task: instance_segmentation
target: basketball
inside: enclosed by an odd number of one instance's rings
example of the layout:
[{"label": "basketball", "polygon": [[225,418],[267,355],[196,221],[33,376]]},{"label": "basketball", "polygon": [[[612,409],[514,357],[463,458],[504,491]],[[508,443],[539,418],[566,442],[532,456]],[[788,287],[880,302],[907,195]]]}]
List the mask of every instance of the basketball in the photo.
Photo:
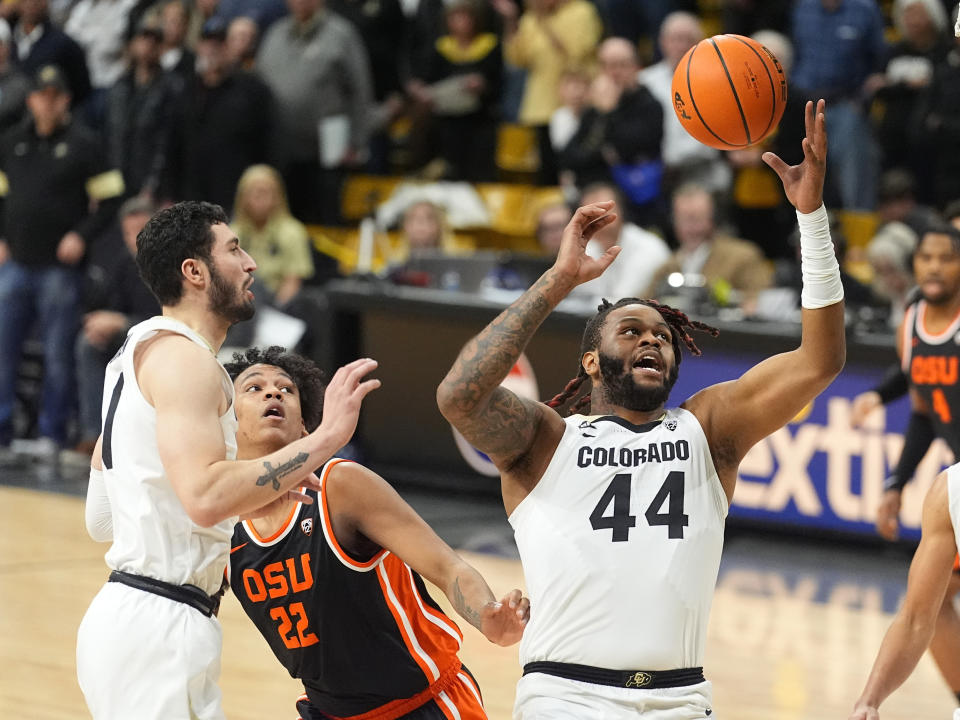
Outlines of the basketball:
[{"label": "basketball", "polygon": [[758,143],[774,131],[782,116],[787,98],[786,77],[778,60],[767,47],[748,37],[726,34],[704,39],[688,51],[679,62],[673,76],[672,91],[675,112],[681,124],[688,133],[703,144],[724,150],[745,148]]}]

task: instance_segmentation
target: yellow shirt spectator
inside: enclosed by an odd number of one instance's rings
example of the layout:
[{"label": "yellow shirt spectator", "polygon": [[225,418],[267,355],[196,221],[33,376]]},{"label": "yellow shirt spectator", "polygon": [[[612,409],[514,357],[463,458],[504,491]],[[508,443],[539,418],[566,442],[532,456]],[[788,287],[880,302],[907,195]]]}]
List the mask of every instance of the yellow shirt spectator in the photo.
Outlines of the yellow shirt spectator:
[{"label": "yellow shirt spectator", "polygon": [[528,70],[519,120],[526,125],[547,125],[553,112],[559,105],[558,93],[559,81],[564,70],[588,68],[593,65],[597,46],[602,34],[602,24],[594,5],[587,0],[532,0],[528,9],[520,18],[514,33],[509,34],[505,46],[505,56],[508,61]]}]

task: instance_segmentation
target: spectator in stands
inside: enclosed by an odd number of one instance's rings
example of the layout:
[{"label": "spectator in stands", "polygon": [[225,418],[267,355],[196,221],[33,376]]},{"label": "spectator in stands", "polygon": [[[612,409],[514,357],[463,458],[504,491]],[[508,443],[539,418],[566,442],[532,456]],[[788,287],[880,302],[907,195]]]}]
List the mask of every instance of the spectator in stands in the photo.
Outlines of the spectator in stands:
[{"label": "spectator in stands", "polygon": [[239,16],[231,20],[227,28],[225,51],[227,60],[232,68],[248,71],[255,69],[256,55],[259,39],[259,27],[254,19],[247,16]]},{"label": "spectator in stands", "polygon": [[518,6],[511,0],[492,0],[494,7],[504,19],[505,59],[514,65],[527,69],[527,76],[519,118],[520,122],[533,128],[537,134],[541,165],[537,180],[542,184],[555,184],[557,180],[557,167],[550,143],[549,124],[552,113],[559,106],[558,89],[559,79],[564,70],[587,68],[592,66],[596,48],[602,36],[602,24],[594,5],[586,0],[531,0],[526,11],[520,17]]},{"label": "spectator in stands", "polygon": [[643,225],[662,225],[660,190],[662,173],[661,148],[663,133],[663,108],[650,92],[638,83],[639,62],[635,47],[624,38],[612,37],[604,41],[598,48],[600,71],[592,83],[590,107],[584,112],[577,130],[559,157],[559,166],[574,173],[577,188],[581,189],[598,182],[615,182],[622,193],[618,207],[625,218]]},{"label": "spectator in stands", "polygon": [[668,14],[661,25],[658,41],[663,60],[640,71],[640,81],[659,102],[663,110],[663,133],[662,156],[665,168],[664,190],[666,195],[680,184],[694,182],[705,187],[714,193],[725,193],[730,187],[731,171],[720,151],[710,148],[694,139],[681,125],[673,109],[672,82],[675,69],[686,52],[704,37],[703,31],[698,18],[690,13],[679,11]]},{"label": "spectator in stands", "polygon": [[175,106],[179,96],[175,81],[163,71],[160,62],[162,32],[158,26],[143,22],[137,29],[128,44],[129,69],[108,92],[105,134],[108,158],[111,166],[122,169],[127,196],[140,194],[152,198],[171,198],[171,190],[168,186],[167,162]]},{"label": "spectator in stands", "polygon": [[763,30],[771,30],[784,34],[789,34],[791,0],[722,0],[722,25],[724,33],[752,36],[756,32]]},{"label": "spectator in stands", "polygon": [[603,16],[604,25],[608,34],[614,37],[622,37],[632,44],[640,44],[647,48],[652,44],[666,16],[673,10],[679,9],[677,5],[688,4],[671,0],[644,0],[640,2],[633,0],[605,0],[597,5]]},{"label": "spectator in stands", "polygon": [[27,76],[32,77],[42,66],[57,65],[66,76],[74,104],[78,106],[84,102],[90,93],[91,87],[85,53],[78,43],[51,23],[48,14],[48,0],[20,0],[18,4],[18,16],[12,28],[15,51],[13,60]]},{"label": "spectator in stands", "polygon": [[431,133],[432,144],[446,165],[445,179],[475,182],[493,182],[496,178],[496,147],[503,73],[501,46],[496,34],[480,32],[481,7],[476,0],[453,0],[447,6],[445,12],[448,33],[438,39],[423,76],[408,83],[408,91],[414,99],[429,108],[435,132]]},{"label": "spectator in stands", "polygon": [[104,123],[107,93],[125,72],[125,49],[133,13],[140,0],[79,0],[72,8],[63,30],[84,49],[89,69],[92,94],[83,102],[84,120],[91,127],[99,130]]},{"label": "spectator in stands", "polygon": [[774,266],[766,260],[758,247],[748,241],[732,238],[719,233],[716,223],[714,198],[706,187],[687,183],[676,190],[672,198],[673,228],[678,247],[668,261],[660,267],[653,281],[639,297],[656,297],[667,277],[672,273],[681,273],[685,276],[702,276],[705,287],[716,303],[723,304],[738,304],[733,298],[748,304],[755,299],[756,293],[771,286]]},{"label": "spectator in stands", "polygon": [[87,265],[85,275],[83,324],[77,339],[75,352],[78,384],[79,414],[79,435],[76,451],[91,454],[100,433],[104,375],[105,368],[122,343],[130,327],[160,312],[159,303],[140,278],[135,261],[137,235],[158,208],[150,199],[135,197],[125,201],[118,212],[118,220],[97,243]]},{"label": "spectator in stands", "polygon": [[559,81],[558,94],[559,105],[550,117],[549,130],[551,146],[555,154],[559,155],[567,146],[579,127],[583,115],[590,105],[589,98],[592,77],[586,70],[578,69],[570,69],[563,72]]},{"label": "spectator in stands", "polygon": [[[390,96],[401,93],[401,73],[403,66],[402,58],[407,37],[407,21],[403,14],[399,0],[378,0],[374,4],[363,0],[327,0],[327,9],[348,20],[360,35],[367,53],[373,85],[373,99],[380,104]],[[425,70],[421,64],[408,69],[413,77],[420,77]],[[432,41],[429,51],[425,52],[425,57],[433,51]]]},{"label": "spectator in stands", "polygon": [[192,10],[185,0],[170,0],[162,5],[160,9],[160,23],[163,34],[161,56],[161,64],[164,70],[182,79],[186,82],[192,77],[195,71],[195,57],[193,53],[187,46],[187,37],[191,22]]},{"label": "spectator in stands", "polygon": [[[410,59],[411,27],[399,0],[327,0],[327,9],[350,21],[362,38],[369,59],[373,86],[373,98],[377,106],[370,116],[369,156],[365,168],[373,173],[383,174],[389,172],[393,164],[394,140],[390,133],[391,125],[402,113],[405,107],[401,78],[420,77],[424,71],[426,58],[433,50],[439,31],[433,32],[427,47],[417,50],[422,55],[415,64]],[[427,12],[428,0],[420,0],[416,4],[417,12]],[[435,25],[440,25],[443,13],[442,3],[433,19]],[[425,141],[420,145],[425,148]]]},{"label": "spectator in stands", "polygon": [[294,215],[306,222],[338,224],[340,220],[340,199],[346,168],[359,165],[365,157],[369,140],[369,115],[373,107],[373,93],[369,62],[359,34],[347,20],[325,9],[322,0],[287,0],[291,14],[273,25],[264,38],[257,60],[259,72],[276,97],[279,118],[276,130],[277,158],[289,192],[290,205]]},{"label": "spectator in stands", "polygon": [[404,261],[411,253],[427,250],[445,249],[450,244],[452,233],[443,208],[427,200],[422,200],[413,203],[407,207],[402,216],[400,241],[401,243],[400,252]]},{"label": "spectator in stands", "polygon": [[235,19],[239,17],[249,17],[257,23],[260,34],[264,33],[272,24],[286,15],[288,10],[284,0],[219,0],[216,6],[215,17],[222,19],[227,26]]},{"label": "spectator in stands", "polygon": [[890,222],[902,222],[911,228],[919,239],[927,228],[940,222],[938,214],[933,208],[917,203],[915,179],[909,171],[902,169],[893,169],[884,172],[879,181],[877,214],[881,225]]},{"label": "spectator in stands", "polygon": [[[592,257],[600,257],[612,246],[619,245],[621,250],[616,262],[601,276],[576,288],[576,295],[598,301],[602,298],[647,297],[642,292],[651,284],[660,266],[670,258],[670,250],[662,238],[627,221],[619,210],[623,202],[623,196],[619,189],[611,183],[598,183],[585,188],[579,204],[586,205],[613,200],[617,203],[617,219],[596,233],[587,246],[586,253]],[[614,38],[619,42],[626,42],[619,38]]]},{"label": "spectator in stands", "polygon": [[[893,20],[901,38],[891,49],[883,77],[883,86],[877,91],[877,99],[882,102],[882,114],[878,129],[878,138],[883,152],[883,168],[907,168],[917,178],[930,178],[928,170],[934,160],[928,147],[916,146],[909,131],[911,116],[924,91],[932,81],[935,67],[944,62],[952,46],[946,13],[940,0],[895,0],[893,7]],[[927,200],[933,197],[933,190],[928,180],[919,189],[920,197]]]},{"label": "spectator in stands", "polygon": [[30,79],[20,71],[11,57],[13,51],[12,38],[10,27],[6,20],[0,19],[0,134],[22,120],[26,110],[26,98],[30,88]]},{"label": "spectator in stands", "polygon": [[828,161],[842,208],[873,211],[876,204],[876,181],[879,175],[879,150],[867,111],[867,105],[882,79],[880,74],[886,55],[882,15],[875,0],[796,0],[793,17],[794,68],[790,80],[790,93],[800,101],[826,99],[829,108],[827,129],[831,140],[831,150]]},{"label": "spectator in stands", "polygon": [[573,214],[568,204],[556,200],[545,205],[538,211],[535,232],[535,237],[540,251],[549,258],[555,258],[559,251],[563,230],[569,222]]},{"label": "spectator in stands", "polygon": [[915,109],[912,125],[913,139],[912,145],[932,159],[932,167],[923,168],[924,174],[931,177],[934,189],[933,204],[939,209],[960,196],[960,143],[960,38],[957,38],[945,61],[935,67],[932,81]]},{"label": "spectator in stands", "polygon": [[918,243],[918,235],[906,224],[899,222],[889,222],[880,228],[867,247],[866,255],[873,275],[871,286],[875,295],[889,303],[888,328],[893,329],[898,328],[903,319],[908,294],[914,284],[912,269],[912,257]]},{"label": "spectator in stands", "polygon": [[283,311],[295,300],[303,285],[314,273],[309,237],[306,227],[290,214],[282,179],[275,169],[266,165],[254,165],[246,170],[238,183],[232,226],[242,246],[257,263],[256,277],[264,283],[273,296],[273,304]]},{"label": "spectator in stands", "polygon": [[35,321],[44,347],[44,373],[37,452],[53,462],[67,439],[67,425],[75,396],[73,350],[78,324],[82,274],[79,268],[89,241],[99,236],[112,218],[124,189],[120,171],[109,167],[97,141],[91,133],[70,118],[70,94],[65,76],[55,65],[40,68],[27,102],[32,122],[12,128],[0,140],[0,169],[8,180],[3,208],[3,239],[0,243],[0,442],[0,447],[9,445],[12,439],[12,412],[21,349]]},{"label": "spectator in stands", "polygon": [[232,206],[237,184],[244,170],[251,165],[265,162],[269,155],[273,101],[270,91],[256,75],[229,68],[224,49],[226,27],[215,18],[206,24],[196,49],[197,61],[196,75],[188,85],[179,104],[175,120],[170,162],[180,198],[200,198],[221,205],[229,212]]}]

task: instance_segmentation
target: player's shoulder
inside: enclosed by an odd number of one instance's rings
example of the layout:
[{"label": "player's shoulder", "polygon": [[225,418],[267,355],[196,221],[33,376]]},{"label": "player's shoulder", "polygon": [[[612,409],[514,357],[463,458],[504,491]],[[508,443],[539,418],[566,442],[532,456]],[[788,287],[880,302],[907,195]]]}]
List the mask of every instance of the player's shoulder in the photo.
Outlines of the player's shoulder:
[{"label": "player's shoulder", "polygon": [[330,461],[325,471],[323,480],[324,486],[327,490],[332,489],[339,490],[343,488],[349,489],[355,492],[362,492],[365,487],[387,482],[376,473],[365,466],[352,460],[341,458],[335,458]]},{"label": "player's shoulder", "polygon": [[182,334],[162,329],[154,335],[139,342],[134,351],[134,362],[138,380],[141,384],[154,382],[167,383],[174,382],[179,386],[202,387],[211,388],[215,391],[219,389],[219,380],[222,375],[221,367],[211,352]]}]

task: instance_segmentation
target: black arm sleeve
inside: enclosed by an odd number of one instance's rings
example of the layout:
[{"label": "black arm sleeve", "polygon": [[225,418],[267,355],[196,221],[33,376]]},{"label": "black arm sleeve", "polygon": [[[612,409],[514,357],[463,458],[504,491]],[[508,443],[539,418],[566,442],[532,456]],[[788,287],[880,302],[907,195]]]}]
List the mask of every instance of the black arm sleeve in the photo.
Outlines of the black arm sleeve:
[{"label": "black arm sleeve", "polygon": [[912,477],[917,467],[929,448],[935,437],[935,432],[930,417],[924,413],[912,412],[910,418],[905,436],[904,445],[897,465],[893,472],[884,482],[884,490],[896,489],[901,490]]},{"label": "black arm sleeve", "polygon": [[908,378],[898,363],[890,366],[879,384],[872,390],[880,396],[881,402],[885,405],[905,395],[908,391]]}]

